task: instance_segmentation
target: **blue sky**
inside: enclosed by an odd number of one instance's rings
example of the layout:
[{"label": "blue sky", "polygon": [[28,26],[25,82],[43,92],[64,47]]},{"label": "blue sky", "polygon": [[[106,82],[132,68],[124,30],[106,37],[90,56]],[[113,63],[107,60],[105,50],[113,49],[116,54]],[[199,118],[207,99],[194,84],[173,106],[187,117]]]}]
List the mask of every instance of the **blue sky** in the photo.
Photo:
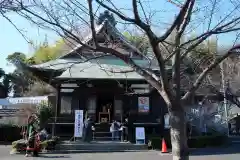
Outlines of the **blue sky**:
[{"label": "blue sky", "polygon": [[[0,16],[0,41],[1,47],[0,52],[1,56],[0,61],[0,68],[2,68],[7,72],[8,72],[12,71],[14,67],[12,65],[8,64],[7,65],[6,57],[10,54],[16,52],[21,52],[27,54],[31,54],[31,53],[33,49],[17,30],[16,30],[12,24],[7,21],[7,20]],[[39,43],[45,40],[45,35],[47,35],[49,43],[51,43],[55,42],[58,38],[53,32],[41,30],[36,26],[29,23],[28,21],[21,17],[17,15],[13,14],[9,14],[9,18],[14,21],[14,24],[18,26],[18,27],[21,31],[27,38],[28,39],[33,41],[37,43]]]},{"label": "blue sky", "polygon": [[[16,52],[22,52],[26,54],[30,54],[31,50],[30,51],[30,46],[19,33],[7,20],[0,16],[0,42],[1,46],[0,51],[1,56],[0,61],[0,68],[2,68],[7,72],[12,71],[14,67],[10,65],[7,65],[6,58],[9,54]],[[47,34],[48,39],[49,43],[51,43],[55,42],[58,38],[54,33],[49,31],[44,30],[46,31],[40,29],[34,25],[31,25],[28,21],[21,17],[13,13],[7,15],[9,16],[9,17],[19,29],[23,30],[24,35],[29,39],[34,41],[35,42],[39,43],[45,40],[45,35]],[[129,0],[123,0],[121,1],[115,1],[119,4],[116,5],[126,8],[127,8]],[[153,0],[152,6],[158,6],[159,4],[158,0]],[[166,3],[169,7],[176,8],[170,4]]]},{"label": "blue sky", "polygon": [[[0,42],[1,46],[0,51],[1,56],[0,61],[0,68],[2,68],[7,72],[9,72],[13,70],[13,66],[8,66],[6,60],[5,60],[8,55],[14,52],[22,52],[26,54],[30,54],[31,53],[30,46],[13,26],[7,20],[0,16]],[[49,43],[51,43],[55,42],[58,38],[55,34],[51,32],[38,29],[36,26],[30,24],[28,21],[21,17],[16,15],[12,13],[8,15],[11,20],[15,22],[13,23],[18,26],[19,29],[23,30],[22,32],[28,39],[38,43],[44,41],[45,37],[46,33],[48,38]],[[162,21],[168,22],[173,19],[173,12],[177,8],[171,4],[162,2],[165,0],[152,0],[151,8],[154,10],[154,7],[162,11],[158,16],[158,21],[159,19]],[[124,0],[120,1],[118,0],[115,5],[123,7],[129,6],[129,0]],[[169,10],[172,12],[164,12],[164,10]]]}]

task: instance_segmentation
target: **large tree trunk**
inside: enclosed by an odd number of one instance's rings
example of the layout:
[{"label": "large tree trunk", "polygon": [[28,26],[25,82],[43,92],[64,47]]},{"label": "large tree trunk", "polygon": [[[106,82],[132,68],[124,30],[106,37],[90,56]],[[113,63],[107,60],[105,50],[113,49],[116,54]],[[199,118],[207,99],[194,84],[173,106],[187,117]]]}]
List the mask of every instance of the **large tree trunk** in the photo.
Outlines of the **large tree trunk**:
[{"label": "large tree trunk", "polygon": [[172,109],[174,110],[169,111],[170,119],[171,130],[170,131],[171,136],[172,150],[173,160],[188,160],[189,158],[189,152],[187,142],[187,138],[186,121],[185,114],[184,110],[181,105],[177,106],[172,106]]}]

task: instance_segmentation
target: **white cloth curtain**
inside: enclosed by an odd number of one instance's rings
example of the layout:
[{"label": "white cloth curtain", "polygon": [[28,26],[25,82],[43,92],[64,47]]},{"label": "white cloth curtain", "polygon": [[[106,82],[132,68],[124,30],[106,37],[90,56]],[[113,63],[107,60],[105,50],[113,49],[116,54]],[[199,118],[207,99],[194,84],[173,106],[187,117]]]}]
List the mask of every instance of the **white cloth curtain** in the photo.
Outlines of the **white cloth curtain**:
[{"label": "white cloth curtain", "polygon": [[61,108],[60,113],[63,114],[71,114],[72,112],[71,104],[72,98],[73,97],[68,96],[64,96],[62,97],[61,98]]}]

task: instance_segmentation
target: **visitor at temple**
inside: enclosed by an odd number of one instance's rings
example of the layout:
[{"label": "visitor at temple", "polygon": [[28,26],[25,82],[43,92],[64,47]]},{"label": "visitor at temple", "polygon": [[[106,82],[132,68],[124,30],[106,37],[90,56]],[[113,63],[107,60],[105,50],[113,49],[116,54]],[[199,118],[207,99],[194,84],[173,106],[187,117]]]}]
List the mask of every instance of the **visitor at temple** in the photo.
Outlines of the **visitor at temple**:
[{"label": "visitor at temple", "polygon": [[87,143],[91,142],[93,138],[94,124],[91,118],[89,117],[85,120],[83,128],[83,141],[85,142],[89,142]]},{"label": "visitor at temple", "polygon": [[116,120],[118,132],[117,134],[118,136],[117,135],[117,140],[118,140],[122,141],[121,140],[122,131],[121,124],[120,122]]},{"label": "visitor at temple", "polygon": [[38,147],[37,149],[38,144],[36,144],[37,140],[36,142],[37,132],[37,127],[33,124],[37,121],[35,117],[34,116],[30,116],[28,120],[27,133],[27,142],[26,155],[24,156],[28,157],[32,154],[34,156],[38,156]]},{"label": "visitor at temple", "polygon": [[112,134],[112,140],[114,141],[119,140],[119,132],[120,126],[116,120],[113,120],[113,121],[110,127],[110,131]]},{"label": "visitor at temple", "polygon": [[128,141],[128,118],[125,118],[125,119],[122,125],[122,135],[123,139],[122,137],[123,141],[127,142],[125,141]]}]

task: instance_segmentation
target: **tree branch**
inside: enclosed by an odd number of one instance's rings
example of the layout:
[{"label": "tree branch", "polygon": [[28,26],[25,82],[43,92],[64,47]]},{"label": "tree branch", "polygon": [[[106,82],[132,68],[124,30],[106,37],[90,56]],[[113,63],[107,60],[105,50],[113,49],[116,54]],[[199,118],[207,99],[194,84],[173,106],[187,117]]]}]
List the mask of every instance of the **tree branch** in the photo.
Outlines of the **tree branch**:
[{"label": "tree branch", "polygon": [[181,37],[185,30],[191,19],[192,12],[195,2],[195,0],[190,0],[189,4],[188,5],[184,15],[183,16],[181,21],[182,21],[180,28],[179,35]]},{"label": "tree branch", "polygon": [[[170,103],[170,97],[165,94],[163,92],[167,90],[168,95],[171,93],[168,83],[167,75],[161,54],[161,52],[156,42],[156,38],[153,39],[155,40],[152,40],[152,44],[156,47],[158,47],[157,52],[158,50],[161,67],[161,74],[163,74],[166,76],[161,76],[161,79],[164,79],[164,84],[162,80],[162,84],[159,83],[159,80],[157,76],[144,69],[137,65],[135,63],[129,56],[130,55],[125,55],[112,48],[105,47],[98,45],[96,46],[96,50],[101,51],[105,53],[109,53],[121,59],[122,60],[131,67],[139,74],[145,78],[153,87],[157,89],[162,96],[164,96],[164,100],[169,103]],[[154,33],[153,33],[148,25],[141,21],[140,17],[138,13],[137,5],[137,1],[136,0],[132,0],[134,15],[135,19],[131,19],[126,17],[118,12],[114,10],[98,0],[96,0],[100,5],[114,13],[122,19],[126,21],[132,22],[138,25],[144,29],[145,29],[148,34],[149,38],[151,37],[156,37]],[[91,27],[93,30],[94,26],[94,19],[90,18],[92,22],[91,23]],[[95,34],[95,31],[91,33]],[[96,38],[96,35],[92,36]]]},{"label": "tree branch", "polygon": [[240,17],[239,17],[237,18],[236,18],[225,24],[221,26],[213,28],[213,29],[204,33],[199,36],[184,43],[180,46],[181,48],[187,45],[188,44],[195,42],[194,44],[190,45],[182,55],[181,54],[181,59],[185,58],[185,56],[200,44],[212,35],[217,34],[224,33],[228,33],[234,31],[239,30],[240,28],[224,29],[226,27],[238,22],[239,24],[240,22]]},{"label": "tree branch", "polygon": [[[172,69],[172,73],[173,87],[175,95],[175,99],[176,103],[180,103],[181,95],[181,75],[180,70],[181,62],[181,50],[180,46],[182,34],[184,33],[185,29],[189,22],[191,17],[192,11],[195,1],[196,0],[189,0],[188,2],[187,0],[182,10],[182,14],[180,14],[178,22],[176,25],[177,35],[176,33],[175,40],[175,48],[173,52]],[[171,53],[170,55],[172,55]]]},{"label": "tree branch", "polygon": [[211,64],[205,69],[203,71],[199,76],[193,85],[186,94],[182,97],[182,101],[186,101],[198,88],[199,87],[206,76],[211,70],[221,63],[221,62],[232,54],[235,53],[240,53],[239,51],[240,49],[240,45],[235,45],[237,46],[232,47],[226,54],[218,58]]},{"label": "tree branch", "polygon": [[90,23],[90,27],[92,32],[92,36],[94,43],[95,47],[99,46],[98,45],[97,41],[95,28],[94,21],[94,17],[92,4],[92,0],[88,0],[89,11]]},{"label": "tree branch", "polygon": [[124,15],[120,13],[116,10],[115,10],[108,6],[103,3],[103,1],[97,0],[96,1],[97,3],[106,9],[115,14],[123,20],[128,22],[135,23],[135,19],[134,19],[127,17]]},{"label": "tree branch", "polygon": [[134,13],[135,21],[139,22],[137,23],[141,22],[140,16],[139,16],[137,4],[137,0],[132,0],[133,11]]},{"label": "tree branch", "polygon": [[123,15],[117,11],[106,5],[102,2],[100,0],[96,0],[96,2],[100,4],[103,7],[107,9],[118,16],[120,18],[125,21],[134,23],[135,24],[145,31],[147,35],[151,45],[153,49],[153,51],[157,59],[160,70],[162,76],[160,77],[161,81],[161,85],[169,96],[167,97],[170,98],[172,93],[172,92],[170,88],[165,67],[164,60],[162,56],[161,51],[158,44],[158,38],[151,29],[149,25],[143,22],[140,18],[138,14],[137,4],[136,0],[133,0],[132,2],[134,14],[134,19],[127,17]]},{"label": "tree branch", "polygon": [[[178,25],[182,23],[183,19],[183,16],[184,18],[187,13],[188,15],[191,14],[191,8],[189,6],[190,2],[192,4],[192,8],[195,2],[195,0],[186,0],[185,4],[182,7],[178,15],[175,19],[170,28],[166,31],[164,35],[158,38],[158,42],[162,42],[168,38],[168,37],[176,27]],[[188,12],[190,9],[190,13]],[[185,27],[187,24],[186,22]]]},{"label": "tree branch", "polygon": [[155,75],[148,71],[143,68],[142,68],[136,64],[135,63],[128,55],[125,55],[121,53],[114,49],[100,46],[99,46],[95,49],[97,50],[105,53],[109,53],[121,59],[122,60],[132,68],[136,72],[140,75],[144,77],[147,82],[151,84],[154,88],[158,90],[159,92],[163,97],[166,103],[170,103],[171,99],[171,97],[170,97],[164,93],[164,90],[162,86],[159,82],[159,80]]},{"label": "tree branch", "polygon": [[23,6],[22,5],[22,10],[34,16],[47,23],[60,29],[65,33],[72,37],[76,42],[89,49],[94,49],[93,47],[88,45],[84,43],[74,34],[62,26],[60,26],[62,25],[56,22],[53,22],[47,19],[42,17],[42,16],[35,13],[28,9]]}]

